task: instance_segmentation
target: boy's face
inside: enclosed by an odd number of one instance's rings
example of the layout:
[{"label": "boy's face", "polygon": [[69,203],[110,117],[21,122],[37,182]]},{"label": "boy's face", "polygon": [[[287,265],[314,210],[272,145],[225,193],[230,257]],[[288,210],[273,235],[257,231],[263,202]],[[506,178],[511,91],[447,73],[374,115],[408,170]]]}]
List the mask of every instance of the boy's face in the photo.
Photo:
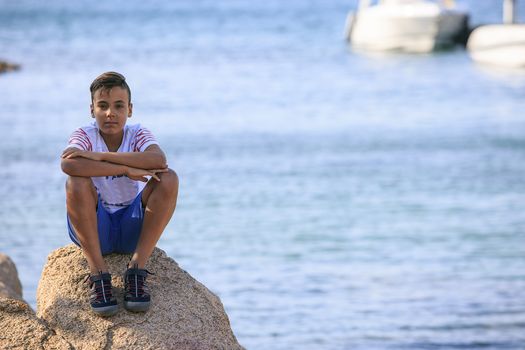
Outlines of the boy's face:
[{"label": "boy's face", "polygon": [[100,131],[102,134],[111,135],[117,135],[121,133],[126,123],[128,117],[131,117],[132,111],[132,105],[129,101],[129,98],[127,90],[121,87],[114,87],[110,89],[99,89],[94,92],[91,108],[91,112],[96,121]]}]

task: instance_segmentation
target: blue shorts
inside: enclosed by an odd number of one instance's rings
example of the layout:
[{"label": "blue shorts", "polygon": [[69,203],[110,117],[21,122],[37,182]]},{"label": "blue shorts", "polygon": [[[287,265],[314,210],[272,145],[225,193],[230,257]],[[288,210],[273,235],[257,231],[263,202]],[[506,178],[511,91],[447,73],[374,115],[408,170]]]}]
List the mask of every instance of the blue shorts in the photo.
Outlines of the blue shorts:
[{"label": "blue shorts", "polygon": [[[102,255],[113,253],[132,253],[135,251],[141,232],[144,214],[144,210],[141,201],[142,193],[141,191],[130,205],[113,213],[109,213],[102,204],[99,195],[97,206],[97,219],[98,233]],[[67,224],[70,237],[73,242],[80,247],[80,243],[67,215]]]}]

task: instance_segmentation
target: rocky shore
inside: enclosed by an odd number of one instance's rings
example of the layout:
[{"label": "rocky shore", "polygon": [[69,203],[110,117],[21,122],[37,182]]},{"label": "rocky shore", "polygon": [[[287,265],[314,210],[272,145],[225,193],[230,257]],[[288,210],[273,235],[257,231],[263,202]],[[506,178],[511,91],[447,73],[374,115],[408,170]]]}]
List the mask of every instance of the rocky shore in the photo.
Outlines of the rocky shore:
[{"label": "rocky shore", "polygon": [[0,73],[15,71],[20,69],[20,65],[0,60]]},{"label": "rocky shore", "polygon": [[113,277],[114,291],[120,303],[119,312],[110,318],[102,318],[93,314],[89,308],[87,287],[83,281],[89,270],[80,249],[72,244],[51,252],[43,270],[37,292],[37,313],[33,311],[22,298],[22,292],[15,265],[7,256],[0,254],[0,330],[0,348],[13,349],[177,349],[186,350],[223,349],[234,350],[243,348],[236,340],[220,299],[181,268],[161,250],[156,248],[146,268],[156,274],[148,279],[152,292],[153,305],[148,312],[137,314],[126,311],[121,305],[123,289],[122,277],[129,255],[112,254],[105,258]]}]

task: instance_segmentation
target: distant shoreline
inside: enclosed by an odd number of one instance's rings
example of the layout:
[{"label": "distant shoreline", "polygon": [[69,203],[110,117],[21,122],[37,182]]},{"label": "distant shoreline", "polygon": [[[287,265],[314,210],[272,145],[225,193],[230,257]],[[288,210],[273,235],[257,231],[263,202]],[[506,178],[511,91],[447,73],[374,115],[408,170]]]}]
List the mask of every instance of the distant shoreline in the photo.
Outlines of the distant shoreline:
[{"label": "distant shoreline", "polygon": [[1,60],[0,61],[0,73],[2,73],[19,70],[20,69],[20,65],[18,64],[11,63]]}]

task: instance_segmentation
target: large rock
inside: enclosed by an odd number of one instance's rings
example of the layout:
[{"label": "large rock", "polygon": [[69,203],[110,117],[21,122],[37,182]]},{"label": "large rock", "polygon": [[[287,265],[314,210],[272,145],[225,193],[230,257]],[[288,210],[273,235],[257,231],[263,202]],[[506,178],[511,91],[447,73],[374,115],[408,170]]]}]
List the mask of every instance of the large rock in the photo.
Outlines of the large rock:
[{"label": "large rock", "polygon": [[71,345],[64,339],[56,334],[43,320],[38,319],[34,312],[26,302],[22,300],[22,287],[17,273],[16,266],[8,256],[0,253],[0,349],[72,349]]},{"label": "large rock", "polygon": [[0,297],[12,298],[22,300],[22,287],[20,282],[15,264],[13,262],[7,255],[0,253]]},{"label": "large rock", "polygon": [[146,268],[156,274],[148,278],[152,296],[152,307],[147,313],[136,314],[126,311],[122,306],[123,283],[122,277],[130,256],[114,254],[104,257],[113,278],[114,291],[119,302],[119,313],[109,318],[104,318],[94,315],[90,310],[88,302],[88,287],[83,281],[88,273],[88,267],[80,249],[72,244],[51,253],[42,273],[37,292],[37,315],[46,321],[53,330],[68,341],[77,349],[208,349],[243,349],[238,343],[231,329],[228,318],[218,297],[184,271],[160,249],[156,248],[152,255]]},{"label": "large rock", "polygon": [[0,349],[11,349],[9,350],[19,349],[68,350],[73,348],[67,341],[53,331],[44,321],[37,318],[34,312],[25,302],[15,299],[0,297]]}]

